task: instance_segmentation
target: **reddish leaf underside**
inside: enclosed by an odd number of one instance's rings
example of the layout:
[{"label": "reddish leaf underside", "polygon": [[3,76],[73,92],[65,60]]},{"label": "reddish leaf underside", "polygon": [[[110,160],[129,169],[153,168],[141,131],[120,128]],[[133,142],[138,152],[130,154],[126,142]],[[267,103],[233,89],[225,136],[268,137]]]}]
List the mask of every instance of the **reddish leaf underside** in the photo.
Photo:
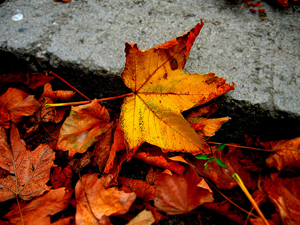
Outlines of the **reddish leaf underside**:
[{"label": "reddish leaf underside", "polygon": [[163,173],[158,177],[157,181],[155,197],[154,202],[155,206],[160,210],[165,212],[170,215],[185,214],[189,212],[204,203],[213,201],[213,193],[203,178],[200,178],[192,167],[188,167],[190,168],[182,175]]}]

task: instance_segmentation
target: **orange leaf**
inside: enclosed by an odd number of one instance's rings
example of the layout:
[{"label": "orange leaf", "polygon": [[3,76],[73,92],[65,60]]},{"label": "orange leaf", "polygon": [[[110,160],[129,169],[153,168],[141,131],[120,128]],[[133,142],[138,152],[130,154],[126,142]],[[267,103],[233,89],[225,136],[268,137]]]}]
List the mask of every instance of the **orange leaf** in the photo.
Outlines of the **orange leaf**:
[{"label": "orange leaf", "polygon": [[[29,203],[21,207],[21,210],[23,218],[24,224],[50,224],[51,220],[50,216],[51,216],[63,210],[67,207],[72,196],[73,191],[69,191],[64,188],[58,188],[60,189],[51,190],[42,196],[36,198]],[[8,218],[12,224],[21,224],[20,212],[18,206],[15,204],[11,211],[6,214],[3,218]]]},{"label": "orange leaf", "polygon": [[50,81],[55,78],[52,76],[47,76],[41,73],[32,73],[31,76],[32,74],[30,81],[28,85],[28,88],[34,89],[39,86],[41,86],[45,84],[50,82]]},{"label": "orange leaf", "polygon": [[[133,202],[135,201],[136,195],[135,193],[126,193],[123,191],[118,191],[117,187],[114,187],[106,189],[105,188],[110,182],[112,178],[111,176],[99,179],[97,174],[90,175],[86,175],[82,176],[82,183],[80,179],[76,185],[75,189],[76,203],[76,224],[111,224],[108,217],[112,215],[118,215],[125,214],[129,209]],[[92,211],[91,213],[90,208]]]},{"label": "orange leaf", "polygon": [[177,162],[172,161],[167,158],[169,157],[164,157],[165,155],[156,147],[152,147],[148,148],[143,148],[143,151],[137,151],[134,155],[133,157],[141,160],[151,165],[153,165],[166,169],[168,169],[178,174],[182,174],[184,172],[185,168]]},{"label": "orange leaf", "polygon": [[208,153],[211,151],[205,141],[199,137],[182,115],[181,112],[205,103],[235,88],[225,83],[226,79],[217,77],[212,73],[202,75],[196,74],[182,73],[191,48],[194,41],[203,26],[203,22],[202,22],[186,33],[168,42],[145,51],[138,49],[137,44],[125,43],[126,63],[122,75],[125,85],[133,91],[132,96],[125,98],[124,102],[121,109],[120,122],[130,149],[135,149],[144,142],[160,147],[164,152],[169,151],[179,151],[191,153],[195,155],[201,153]]},{"label": "orange leaf", "polygon": [[200,178],[192,167],[189,168],[184,175],[178,175],[174,174],[170,175],[166,173],[162,173],[157,180],[156,190],[154,202],[155,206],[160,210],[165,212],[170,215],[185,214],[196,208],[200,205],[204,203],[213,201],[213,194],[211,190],[203,178]]},{"label": "orange leaf", "polygon": [[215,132],[219,130],[222,125],[223,124],[227,122],[227,121],[232,118],[228,117],[218,118],[210,119],[202,117],[201,117],[205,111],[206,110],[198,110],[198,112],[192,112],[186,119],[200,136],[201,137],[205,136],[208,137],[215,135]]},{"label": "orange leaf", "polygon": [[118,177],[118,182],[123,185],[122,186],[120,189],[120,190],[124,190],[126,193],[131,192],[135,192],[138,198],[141,198],[145,200],[143,201],[149,201],[154,199],[155,193],[155,186],[150,185],[144,181],[141,180],[131,179],[124,177]]},{"label": "orange leaf", "polygon": [[[29,151],[26,149],[24,141],[20,139],[19,133],[15,125],[11,125],[10,137],[11,147],[4,141],[0,141],[0,167],[10,172],[8,176],[0,179],[0,202],[2,202],[13,198],[17,195],[26,201],[33,197],[38,196],[51,188],[46,185],[46,183],[49,179],[50,171],[55,155],[52,149],[46,144],[41,144],[33,151]],[[1,140],[6,138],[0,137]]]},{"label": "orange leaf", "polygon": [[264,178],[260,177],[259,181],[262,184],[261,189],[267,192],[269,198],[275,205],[277,212],[279,212],[284,225],[296,225],[300,224],[300,211],[299,213],[300,205],[300,193],[299,189],[300,185],[300,177],[288,178],[278,178],[278,174],[271,174],[271,178],[266,177]]},{"label": "orange leaf", "polygon": [[23,116],[29,116],[34,114],[34,113],[40,106],[39,102],[35,99],[33,95],[30,95],[23,91],[15,88],[8,88],[8,90],[1,96],[0,97],[0,107],[5,107],[8,112],[9,112],[11,121],[14,123],[18,123],[22,120]]},{"label": "orange leaf", "polygon": [[72,107],[69,117],[65,121],[61,129],[57,145],[57,150],[69,151],[69,156],[72,157],[76,153],[83,153],[92,145],[100,139],[103,134],[112,126],[112,122],[109,122],[109,112],[96,101],[98,100],[94,100],[88,104],[75,107]]},{"label": "orange leaf", "polygon": [[268,167],[272,168],[276,168],[280,171],[284,169],[290,171],[294,171],[295,169],[300,167],[299,163],[300,159],[300,137],[289,140],[272,141],[268,142],[259,142],[261,145],[267,149],[272,149],[277,151],[273,153],[266,159],[266,163]]}]

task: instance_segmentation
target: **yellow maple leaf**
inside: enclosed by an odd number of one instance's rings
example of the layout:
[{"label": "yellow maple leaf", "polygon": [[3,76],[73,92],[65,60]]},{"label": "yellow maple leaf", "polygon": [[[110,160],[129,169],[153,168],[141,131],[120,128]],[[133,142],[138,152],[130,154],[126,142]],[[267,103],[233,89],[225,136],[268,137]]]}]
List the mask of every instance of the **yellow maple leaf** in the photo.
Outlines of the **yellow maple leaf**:
[{"label": "yellow maple leaf", "polygon": [[125,137],[128,142],[131,149],[135,149],[145,142],[158,146],[164,151],[173,151],[188,152],[194,154],[205,154],[210,152],[209,148],[204,139],[200,138],[194,130],[181,114],[182,112],[191,108],[205,103],[229,91],[234,89],[233,84],[229,85],[225,83],[226,79],[217,77],[214,73],[203,74],[196,74],[182,73],[191,48],[194,41],[204,24],[201,20],[194,28],[182,35],[170,41],[163,44],[144,51],[140,50],[136,44],[125,43],[126,63],[125,68],[122,75],[125,85],[133,91],[132,96],[125,98],[121,111],[120,121]]}]

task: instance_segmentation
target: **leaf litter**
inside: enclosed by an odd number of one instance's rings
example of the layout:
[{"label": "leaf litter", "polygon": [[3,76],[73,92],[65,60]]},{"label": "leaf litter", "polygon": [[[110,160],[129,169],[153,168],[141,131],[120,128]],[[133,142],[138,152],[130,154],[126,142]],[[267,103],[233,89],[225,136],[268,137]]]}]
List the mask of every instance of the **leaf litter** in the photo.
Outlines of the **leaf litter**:
[{"label": "leaf litter", "polygon": [[[300,220],[298,211],[300,198],[299,188],[299,138],[267,142],[253,141],[255,147],[226,143],[215,144],[208,141],[230,118],[227,114],[222,118],[208,118],[218,109],[215,104],[199,106],[233,89],[234,85],[226,85],[226,80],[212,74],[190,74],[182,72],[194,41],[203,26],[202,21],[190,31],[166,43],[145,51],[138,49],[136,44],[125,43],[126,63],[122,76],[125,83],[134,92],[121,96],[125,98],[120,115],[109,111],[96,100],[89,101],[84,105],[60,108],[45,108],[46,105],[72,100],[73,91],[64,90],[52,91],[52,84],[58,82],[54,77],[38,73],[9,74],[0,80],[1,84],[12,85],[0,93],[0,204],[7,209],[2,212],[0,224],[29,224],[33,223],[54,224],[167,224],[170,219],[182,218],[188,224],[202,224],[203,221],[216,220],[211,218],[212,212],[222,215],[221,220],[236,224],[299,224]],[[263,221],[256,213],[232,176],[237,173],[268,220]],[[138,162],[145,169],[132,168],[139,177],[122,172],[126,166],[134,166],[133,162]],[[196,106],[185,119],[181,113]],[[23,90],[13,87],[18,83],[22,84]],[[44,87],[43,93],[38,93],[40,85]],[[31,145],[34,139],[40,144]],[[179,217],[180,213],[186,217]]]}]

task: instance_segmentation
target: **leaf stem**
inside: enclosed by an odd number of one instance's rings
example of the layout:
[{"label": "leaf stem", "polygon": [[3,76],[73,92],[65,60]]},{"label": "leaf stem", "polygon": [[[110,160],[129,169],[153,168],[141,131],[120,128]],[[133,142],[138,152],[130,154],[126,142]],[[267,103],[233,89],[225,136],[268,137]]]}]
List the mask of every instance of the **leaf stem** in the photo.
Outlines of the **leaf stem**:
[{"label": "leaf stem", "polygon": [[62,81],[75,91],[80,94],[80,95],[86,99],[90,102],[92,100],[90,99],[85,95],[73,86],[70,84],[68,82],[58,75],[51,71],[49,73]]},{"label": "leaf stem", "polygon": [[[74,102],[62,103],[46,104],[45,103],[45,108],[54,107],[67,106],[71,106],[85,104],[90,103],[90,101],[83,101],[79,102]],[[132,93],[128,93],[123,95],[118,96],[105,98],[101,99],[97,99],[98,102],[112,100],[126,97],[131,96],[134,94]]]},{"label": "leaf stem", "polygon": [[263,222],[265,225],[269,225],[268,221],[267,220],[263,214],[254,200],[249,192],[245,186],[243,182],[237,173],[234,173],[232,176],[238,184],[247,197],[250,201],[253,206],[254,207],[261,218]]},{"label": "leaf stem", "polygon": [[18,196],[16,193],[16,199],[19,211],[22,225],[24,225],[24,222],[22,213],[20,205],[18,198]]},{"label": "leaf stem", "polygon": [[[237,144],[224,144],[227,146],[232,147],[236,147],[241,148],[254,150],[261,151],[274,152],[283,150],[287,150],[300,152],[299,150],[295,149],[265,149],[257,148],[246,146],[241,146]],[[206,141],[209,144],[215,144],[219,145],[223,143],[216,142]]]}]

